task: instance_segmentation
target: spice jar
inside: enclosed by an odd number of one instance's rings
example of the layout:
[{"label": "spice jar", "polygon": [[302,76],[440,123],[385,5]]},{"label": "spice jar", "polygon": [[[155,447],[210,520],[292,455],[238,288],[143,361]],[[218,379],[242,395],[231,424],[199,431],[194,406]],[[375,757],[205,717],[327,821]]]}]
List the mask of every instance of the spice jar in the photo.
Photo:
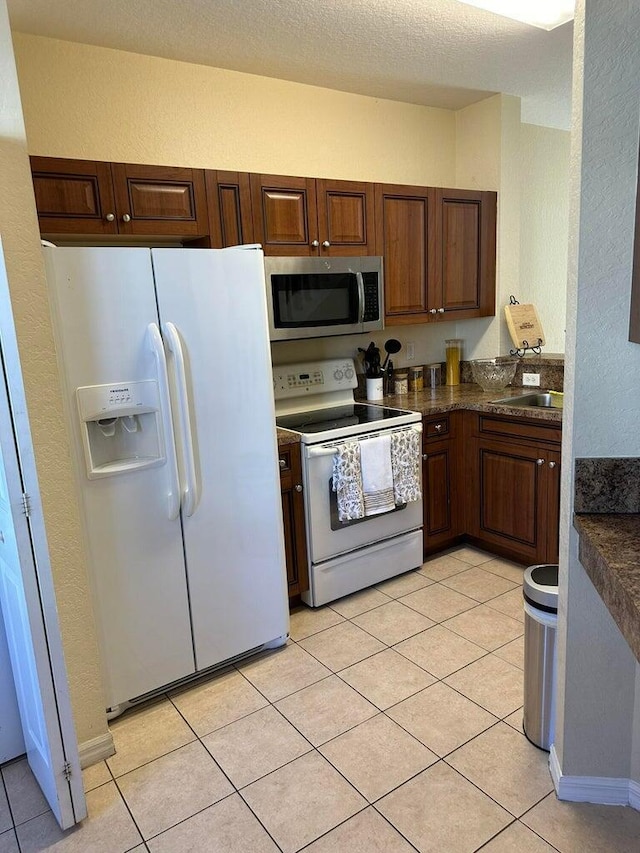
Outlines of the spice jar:
[{"label": "spice jar", "polygon": [[408,385],[409,391],[415,392],[423,390],[424,385],[423,374],[423,366],[414,366],[409,368]]},{"label": "spice jar", "polygon": [[451,386],[460,384],[460,363],[462,352],[462,339],[450,339],[445,341],[446,347],[446,385]]},{"label": "spice jar", "polygon": [[408,373],[405,371],[396,371],[394,374],[394,393],[397,395],[408,394]]}]

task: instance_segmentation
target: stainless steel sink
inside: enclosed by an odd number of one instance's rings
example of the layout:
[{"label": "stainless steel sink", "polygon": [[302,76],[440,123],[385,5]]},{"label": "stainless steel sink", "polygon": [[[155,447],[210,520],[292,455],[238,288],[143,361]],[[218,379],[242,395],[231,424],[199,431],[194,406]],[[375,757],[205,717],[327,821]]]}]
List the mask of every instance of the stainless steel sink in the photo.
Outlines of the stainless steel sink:
[{"label": "stainless steel sink", "polygon": [[508,406],[521,407],[532,407],[563,408],[563,394],[556,392],[546,392],[539,392],[504,398],[492,401],[494,403]]}]

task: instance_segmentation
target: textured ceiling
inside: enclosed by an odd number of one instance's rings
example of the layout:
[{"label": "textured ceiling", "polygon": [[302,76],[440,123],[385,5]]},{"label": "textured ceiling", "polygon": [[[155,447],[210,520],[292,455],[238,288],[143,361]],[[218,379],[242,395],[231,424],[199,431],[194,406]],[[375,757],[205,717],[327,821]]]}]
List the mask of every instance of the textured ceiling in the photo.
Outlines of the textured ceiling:
[{"label": "textured ceiling", "polygon": [[547,32],[450,0],[178,0],[63,0],[8,0],[13,30],[268,76],[362,94],[433,106],[459,108],[496,91],[521,96],[523,121],[568,129],[570,118],[572,23]]}]

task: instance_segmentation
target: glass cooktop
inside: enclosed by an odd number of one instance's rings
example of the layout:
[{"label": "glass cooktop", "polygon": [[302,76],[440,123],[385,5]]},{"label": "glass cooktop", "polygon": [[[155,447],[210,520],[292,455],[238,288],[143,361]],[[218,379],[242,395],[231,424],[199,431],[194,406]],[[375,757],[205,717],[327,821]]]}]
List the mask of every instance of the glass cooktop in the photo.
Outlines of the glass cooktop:
[{"label": "glass cooktop", "polygon": [[334,407],[280,416],[275,419],[278,427],[302,433],[320,433],[352,426],[363,425],[369,425],[412,413],[406,410],[393,409],[377,405],[355,403]]}]

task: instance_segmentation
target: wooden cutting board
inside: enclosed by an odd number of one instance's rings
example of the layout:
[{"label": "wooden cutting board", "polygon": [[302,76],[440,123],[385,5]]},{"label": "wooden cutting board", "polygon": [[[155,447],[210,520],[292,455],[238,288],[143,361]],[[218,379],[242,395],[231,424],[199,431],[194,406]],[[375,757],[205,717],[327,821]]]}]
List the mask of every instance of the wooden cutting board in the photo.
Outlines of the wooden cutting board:
[{"label": "wooden cutting board", "polygon": [[507,304],[505,308],[506,321],[514,346],[518,348],[529,347],[540,345],[545,346],[544,333],[534,304]]}]

